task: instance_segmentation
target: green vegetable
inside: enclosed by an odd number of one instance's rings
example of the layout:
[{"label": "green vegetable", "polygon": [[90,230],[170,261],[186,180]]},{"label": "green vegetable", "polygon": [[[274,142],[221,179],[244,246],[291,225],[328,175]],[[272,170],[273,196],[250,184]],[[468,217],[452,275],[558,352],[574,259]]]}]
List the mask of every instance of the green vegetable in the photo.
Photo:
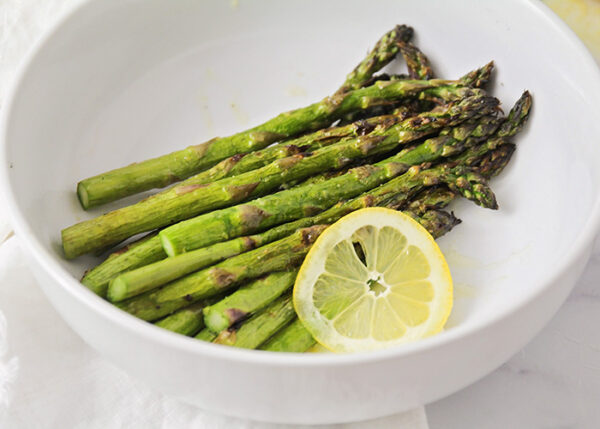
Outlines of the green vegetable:
[{"label": "green vegetable", "polygon": [[199,332],[204,326],[202,315],[203,313],[203,309],[208,305],[207,302],[198,302],[182,309],[157,322],[156,325],[165,329],[188,336],[192,336]]},{"label": "green vegetable", "polygon": [[213,332],[206,328],[202,330],[194,337],[197,339],[202,340],[208,342],[212,342],[217,336],[217,334]]},{"label": "green vegetable", "polygon": [[296,316],[293,306],[292,297],[290,292],[275,301],[262,311],[258,313],[245,322],[237,329],[230,329],[221,332],[214,341],[215,343],[228,345],[241,348],[255,349],[271,337],[274,333],[293,320]]},{"label": "green vegetable", "polygon": [[220,332],[225,329],[242,320],[247,316],[261,309],[279,297],[280,295],[293,286],[297,274],[297,270],[292,270],[283,272],[275,272],[241,287],[230,295],[203,310],[205,326],[215,332]]},{"label": "green vegetable", "polygon": [[277,352],[288,352],[301,353],[305,352],[311,347],[316,344],[316,341],[310,333],[296,317],[292,322],[280,330],[270,339],[260,347],[261,350]]}]

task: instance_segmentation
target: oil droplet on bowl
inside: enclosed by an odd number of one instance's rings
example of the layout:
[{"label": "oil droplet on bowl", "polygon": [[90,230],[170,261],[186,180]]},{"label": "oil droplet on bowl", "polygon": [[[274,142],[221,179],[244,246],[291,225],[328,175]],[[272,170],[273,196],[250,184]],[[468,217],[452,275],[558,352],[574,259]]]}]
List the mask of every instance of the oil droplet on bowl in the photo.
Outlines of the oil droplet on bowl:
[{"label": "oil droplet on bowl", "polygon": [[240,107],[234,102],[230,102],[230,106],[235,116],[237,122],[241,125],[246,125],[248,122],[248,115],[240,109]]},{"label": "oil droplet on bowl", "polygon": [[470,299],[474,298],[478,295],[479,291],[475,286],[465,283],[455,283],[453,287],[454,293],[454,299]]},{"label": "oil droplet on bowl", "polygon": [[295,85],[291,85],[286,89],[285,93],[287,96],[294,97],[300,97],[305,96],[307,95],[307,91],[302,87]]}]

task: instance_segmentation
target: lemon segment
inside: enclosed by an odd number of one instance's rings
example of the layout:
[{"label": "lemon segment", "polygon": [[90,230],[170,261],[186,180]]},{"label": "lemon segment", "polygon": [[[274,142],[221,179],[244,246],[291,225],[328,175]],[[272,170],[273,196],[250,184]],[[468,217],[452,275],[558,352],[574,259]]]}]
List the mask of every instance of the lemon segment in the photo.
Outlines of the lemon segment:
[{"label": "lemon segment", "polygon": [[366,208],[346,216],[325,230],[311,248],[298,274],[294,288],[294,305],[301,322],[321,345],[334,352],[349,352],[384,348],[430,336],[442,330],[452,308],[452,280],[448,266],[439,248],[429,233],[413,219],[397,211],[381,208]]}]

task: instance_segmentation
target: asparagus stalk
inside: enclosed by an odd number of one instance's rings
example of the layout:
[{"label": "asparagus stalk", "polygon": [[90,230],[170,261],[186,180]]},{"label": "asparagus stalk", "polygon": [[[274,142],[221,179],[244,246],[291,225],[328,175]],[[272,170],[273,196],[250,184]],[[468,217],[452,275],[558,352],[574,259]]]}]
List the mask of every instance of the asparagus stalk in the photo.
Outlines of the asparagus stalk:
[{"label": "asparagus stalk", "polygon": [[168,192],[142,201],[136,205],[116,210],[91,220],[81,222],[63,230],[62,235],[63,248],[67,259],[110,246],[138,233],[158,228],[212,210],[232,205],[242,201],[264,195],[286,182],[305,178],[325,170],[346,165],[354,160],[387,152],[398,146],[431,133],[443,126],[454,125],[471,117],[488,113],[498,105],[496,99],[479,95],[468,98],[458,103],[437,108],[430,112],[421,114],[389,127],[383,124],[368,135],[316,150],[311,154],[300,154],[277,160],[264,167],[206,185],[191,185],[177,188],[172,192]]},{"label": "asparagus stalk", "polygon": [[221,332],[213,342],[242,348],[255,349],[284,326],[292,321],[296,316],[293,305],[291,293],[288,293],[275,301],[261,312],[252,317],[235,330],[230,329]]},{"label": "asparagus stalk", "polygon": [[105,261],[89,271],[83,277],[81,281],[83,284],[95,293],[103,297],[106,296],[109,281],[120,273],[162,260],[167,257],[163,249],[159,238],[156,234],[132,245],[126,246],[111,254]]},{"label": "asparagus stalk", "polygon": [[[171,256],[208,245],[215,242],[229,239],[302,217],[328,208],[336,201],[353,197],[374,187],[406,171],[407,166],[438,158],[442,155],[438,151],[444,144],[436,148],[420,149],[416,152],[394,156],[372,166],[365,166],[354,168],[344,175],[319,184],[293,188],[260,198],[244,204],[204,214],[164,229],[160,232],[161,242],[166,253]],[[443,136],[450,141],[452,136]]]},{"label": "asparagus stalk", "polygon": [[208,342],[212,342],[217,336],[217,334],[206,328],[205,328],[199,332],[195,337],[197,339],[202,340]]},{"label": "asparagus stalk", "polygon": [[[471,71],[463,76],[458,80],[461,84],[475,88],[483,88],[489,81],[494,68],[494,63],[491,61],[479,69]],[[389,81],[408,80],[410,76],[402,74],[391,74],[381,73],[383,74],[373,75],[369,80],[365,82],[364,86],[369,86],[379,81]],[[427,67],[431,67],[428,64]]]},{"label": "asparagus stalk", "polygon": [[203,310],[207,304],[206,302],[198,302],[182,309],[157,322],[156,325],[165,329],[188,336],[192,336],[199,332],[204,326],[203,317],[202,319]]},{"label": "asparagus stalk", "polygon": [[393,207],[393,208],[407,212],[418,217],[430,210],[439,210],[444,208],[459,195],[457,193],[451,190],[445,185],[439,185],[441,186],[430,187],[425,189],[417,194],[413,200],[401,207]]},{"label": "asparagus stalk", "polygon": [[486,178],[490,178],[499,174],[503,170],[510,160],[513,154],[516,149],[516,145],[509,143],[505,143],[496,147],[493,151],[486,154],[473,163],[470,164],[479,171],[482,176]]},{"label": "asparagus stalk", "polygon": [[301,229],[290,236],[274,242],[262,247],[228,259],[207,269],[201,270],[182,278],[154,291],[148,292],[117,304],[122,309],[142,319],[149,321],[158,319],[198,300],[210,297],[225,291],[245,281],[259,277],[267,273],[290,269],[300,264],[314,241],[327,225],[316,225],[311,227]]},{"label": "asparagus stalk", "polygon": [[311,347],[316,344],[316,341],[310,333],[304,326],[297,317],[293,321],[279,331],[270,339],[259,347],[261,350],[277,352],[290,352],[301,353],[305,352]]},{"label": "asparagus stalk", "polygon": [[204,322],[205,326],[214,332],[220,332],[245,318],[250,314],[255,312],[263,308],[272,302],[293,286],[297,274],[297,270],[282,272],[276,272],[241,287],[232,294],[210,306],[206,307],[203,311],[204,315]]}]

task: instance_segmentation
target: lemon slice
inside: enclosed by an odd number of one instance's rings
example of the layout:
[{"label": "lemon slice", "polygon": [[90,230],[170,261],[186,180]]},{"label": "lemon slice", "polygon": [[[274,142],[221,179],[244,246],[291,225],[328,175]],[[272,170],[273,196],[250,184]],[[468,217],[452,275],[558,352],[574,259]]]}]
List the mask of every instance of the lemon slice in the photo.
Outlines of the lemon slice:
[{"label": "lemon slice", "polygon": [[397,211],[381,208],[366,208],[346,216],[325,230],[312,247],[299,271],[294,288],[294,306],[301,321],[320,344],[335,352],[348,352],[379,349],[423,338],[441,331],[452,309],[452,281],[449,269],[443,255],[431,235],[412,218]]}]

